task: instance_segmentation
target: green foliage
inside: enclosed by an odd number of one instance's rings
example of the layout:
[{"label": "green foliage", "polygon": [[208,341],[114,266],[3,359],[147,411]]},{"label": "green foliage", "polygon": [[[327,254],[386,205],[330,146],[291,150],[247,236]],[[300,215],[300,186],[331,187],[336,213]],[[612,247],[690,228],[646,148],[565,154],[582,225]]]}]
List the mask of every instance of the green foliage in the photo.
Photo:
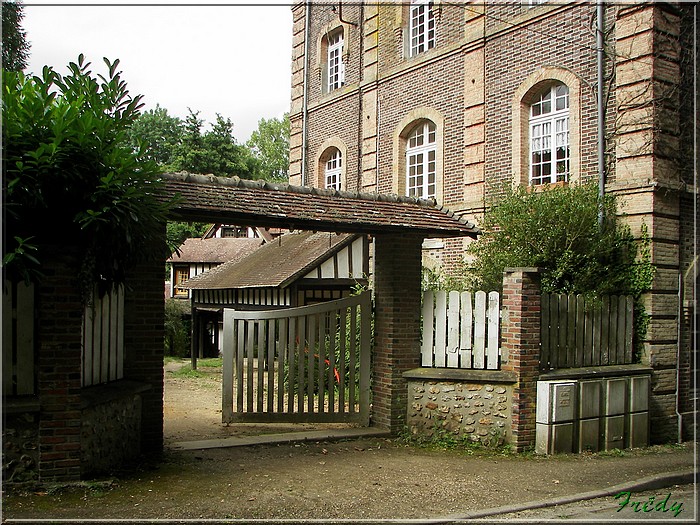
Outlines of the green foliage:
[{"label": "green foliage", "polygon": [[253,162],[247,149],[237,143],[233,135],[233,122],[229,119],[225,119],[217,113],[217,119],[211,130],[203,131],[204,121],[198,117],[199,113],[191,111],[185,120],[181,140],[174,148],[172,159],[169,168],[175,171],[183,171],[227,177],[236,175],[242,178],[253,178]]},{"label": "green foliage", "polygon": [[288,177],[290,125],[289,115],[285,114],[281,120],[275,118],[267,119],[260,119],[258,123],[258,129],[252,133],[247,145],[256,162],[255,167],[256,178],[274,181],[286,181]]},{"label": "green foliage", "polygon": [[170,298],[165,300],[165,316],[164,320],[165,338],[165,355],[181,357],[189,356],[191,351],[190,342],[190,326],[191,322],[189,318],[190,306],[188,301]]},{"label": "green foliage", "polygon": [[81,54],[76,63],[69,63],[68,73],[64,76],[45,66],[41,77],[3,70],[3,156],[4,206],[6,211],[7,237],[3,246],[3,259],[10,278],[35,279],[46,245],[69,245],[79,247],[82,263],[79,270],[84,293],[90,293],[97,282],[101,293],[124,280],[126,267],[147,257],[161,257],[168,252],[161,234],[169,204],[159,197],[159,170],[156,164],[143,158],[141,153],[126,146],[127,129],[139,116],[141,96],[131,96],[117,68],[120,61],[104,60],[109,73],[94,76],[88,63]]},{"label": "green foliage", "polygon": [[449,450],[462,452],[468,455],[482,455],[491,456],[495,455],[506,456],[513,454],[511,445],[504,443],[504,433],[499,431],[491,431],[488,435],[475,439],[474,434],[462,434],[447,430],[436,425],[432,432],[412,434],[407,428],[399,434],[399,440],[408,446],[439,451]]},{"label": "green foliage", "polygon": [[167,223],[166,230],[166,236],[168,245],[171,249],[173,251],[183,244],[186,239],[202,237],[206,232],[210,225],[208,223],[188,222],[182,222],[172,221]]},{"label": "green foliage", "polygon": [[21,71],[26,68],[29,55],[30,44],[26,41],[26,32],[22,29],[21,24],[24,15],[23,11],[24,7],[21,1],[2,1],[2,68],[11,71]]},{"label": "green foliage", "polygon": [[181,141],[184,128],[182,121],[177,117],[169,115],[167,110],[157,105],[155,109],[144,112],[132,124],[128,132],[129,143],[134,150],[142,149],[145,153],[145,158],[153,161],[167,169],[173,162],[175,149]]},{"label": "green foliage", "polygon": [[[649,243],[641,242],[642,257],[637,261],[637,245],[629,229],[618,222],[614,198],[608,195],[601,205],[595,183],[543,189],[534,193],[522,187],[510,192],[486,213],[483,227],[484,235],[467,250],[474,258],[471,269],[472,289],[500,290],[503,270],[507,267],[543,267],[542,288],[546,292],[594,294],[629,294],[637,296],[650,287],[653,270],[645,250]],[[602,209],[603,222],[599,225],[599,213]]]}]

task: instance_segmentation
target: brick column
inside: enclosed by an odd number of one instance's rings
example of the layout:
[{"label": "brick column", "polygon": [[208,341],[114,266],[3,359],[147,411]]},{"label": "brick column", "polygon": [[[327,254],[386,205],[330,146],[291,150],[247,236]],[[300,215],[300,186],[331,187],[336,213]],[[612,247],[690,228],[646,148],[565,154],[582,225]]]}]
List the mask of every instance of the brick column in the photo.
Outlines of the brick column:
[{"label": "brick column", "polygon": [[156,260],[146,263],[142,263],[129,271],[125,297],[125,326],[124,330],[125,346],[124,378],[144,383],[150,384],[151,388],[141,394],[142,400],[141,446],[144,452],[161,452],[163,447],[163,366],[164,344],[164,311],[163,260]]},{"label": "brick column", "polygon": [[44,276],[38,287],[36,298],[38,350],[37,390],[40,404],[39,439],[39,481],[65,481],[80,479],[81,427],[81,337],[83,306],[78,282],[76,277],[79,267],[79,259],[68,247],[48,248],[43,255],[42,271]]},{"label": "brick column", "polygon": [[421,251],[422,238],[414,235],[387,234],[375,236],[375,268],[374,279],[375,301],[375,328],[372,385],[372,423],[376,426],[390,429],[394,433],[404,428],[407,410],[407,382],[402,376],[403,372],[420,366]]},{"label": "brick column", "polygon": [[504,272],[502,302],[504,313],[502,321],[502,347],[503,359],[502,370],[514,372],[517,378],[513,394],[512,419],[511,425],[512,443],[518,451],[534,447],[535,443],[537,381],[539,376],[541,299],[540,286],[540,270],[536,268],[506,268]]}]

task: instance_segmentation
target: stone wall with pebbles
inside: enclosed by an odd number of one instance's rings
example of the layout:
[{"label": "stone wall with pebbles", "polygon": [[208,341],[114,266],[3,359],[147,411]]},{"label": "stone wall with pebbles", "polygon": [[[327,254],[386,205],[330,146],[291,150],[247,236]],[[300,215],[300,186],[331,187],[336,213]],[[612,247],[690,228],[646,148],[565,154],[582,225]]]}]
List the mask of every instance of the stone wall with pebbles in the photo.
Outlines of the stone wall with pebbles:
[{"label": "stone wall with pebbles", "polygon": [[420,435],[424,437],[432,437],[446,432],[459,437],[466,437],[476,442],[491,446],[508,443],[510,436],[511,412],[513,385],[507,384],[450,381],[423,381],[408,379],[408,405],[407,424],[410,432],[414,435]]}]

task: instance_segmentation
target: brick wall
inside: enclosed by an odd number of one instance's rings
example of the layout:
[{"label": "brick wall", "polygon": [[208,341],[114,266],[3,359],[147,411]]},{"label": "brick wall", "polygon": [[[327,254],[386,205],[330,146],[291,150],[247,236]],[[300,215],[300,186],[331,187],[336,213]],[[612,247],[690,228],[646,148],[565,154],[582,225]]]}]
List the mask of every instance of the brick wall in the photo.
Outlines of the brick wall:
[{"label": "brick wall", "polygon": [[38,379],[37,390],[40,403],[39,426],[39,481],[75,480],[80,478],[81,372],[81,333],[83,308],[80,291],[76,277],[80,262],[74,251],[64,247],[55,247],[46,249],[43,259],[42,271],[45,276],[38,288],[37,298],[38,364]]},{"label": "brick wall", "polygon": [[421,238],[408,235],[395,236],[381,235],[375,237],[375,335],[373,361],[372,394],[372,424],[396,432],[403,429],[406,422],[407,396],[406,380],[402,376],[403,372],[420,366],[420,325],[419,321],[421,298]]},{"label": "brick wall", "polygon": [[511,268],[505,270],[503,279],[502,308],[507,314],[502,321],[501,341],[503,363],[501,369],[506,372],[514,372],[518,378],[513,391],[512,415],[512,444],[518,452],[530,447],[534,447],[535,441],[537,386],[539,374],[540,340],[540,277],[537,269],[529,268]]},{"label": "brick wall", "polygon": [[125,295],[125,350],[124,379],[148,384],[151,388],[141,394],[141,407],[143,418],[141,423],[142,435],[141,447],[144,452],[159,452],[163,446],[163,376],[164,328],[163,263],[159,259],[151,262],[138,265],[130,272]]}]

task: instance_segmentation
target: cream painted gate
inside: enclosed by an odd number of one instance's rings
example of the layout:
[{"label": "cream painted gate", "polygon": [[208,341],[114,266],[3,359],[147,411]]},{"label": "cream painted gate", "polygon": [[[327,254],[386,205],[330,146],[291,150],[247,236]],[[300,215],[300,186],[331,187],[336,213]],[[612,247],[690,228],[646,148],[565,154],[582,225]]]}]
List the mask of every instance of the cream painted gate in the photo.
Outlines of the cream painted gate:
[{"label": "cream painted gate", "polygon": [[347,422],[369,426],[371,325],[371,304],[370,291],[359,295],[315,305],[277,310],[253,311],[224,309],[222,422]]}]

